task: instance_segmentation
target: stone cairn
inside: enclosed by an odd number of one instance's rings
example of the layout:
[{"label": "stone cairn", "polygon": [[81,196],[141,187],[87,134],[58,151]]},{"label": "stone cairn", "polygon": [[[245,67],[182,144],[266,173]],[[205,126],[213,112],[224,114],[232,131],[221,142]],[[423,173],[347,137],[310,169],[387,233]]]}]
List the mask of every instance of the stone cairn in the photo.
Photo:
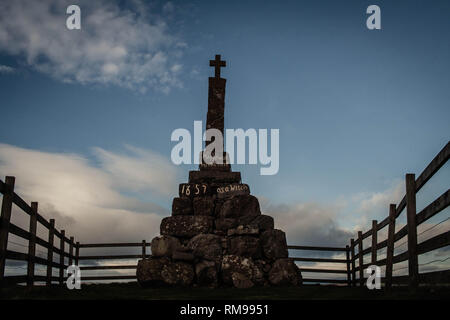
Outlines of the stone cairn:
[{"label": "stone cairn", "polygon": [[[284,285],[300,285],[302,281],[300,270],[292,260],[288,258],[288,253],[285,233],[274,228],[274,221],[272,217],[261,214],[258,199],[250,194],[250,187],[246,184],[241,184],[241,172],[232,172],[230,164],[226,163],[205,164],[202,152],[199,171],[189,171],[189,183],[179,185],[179,197],[173,198],[172,209],[172,216],[163,219],[160,228],[160,236],[153,239],[151,243],[151,257],[139,261],[137,268],[137,280],[143,286],[157,286],[161,285],[182,286],[205,286],[209,287],[232,286],[239,288],[249,288],[255,286]],[[220,55],[216,55],[216,59],[210,61],[210,66],[215,66],[215,77],[209,78],[208,111],[206,128],[216,128],[223,133],[224,123],[225,79],[220,77],[220,67],[225,67],[225,61],[221,61]]]}]

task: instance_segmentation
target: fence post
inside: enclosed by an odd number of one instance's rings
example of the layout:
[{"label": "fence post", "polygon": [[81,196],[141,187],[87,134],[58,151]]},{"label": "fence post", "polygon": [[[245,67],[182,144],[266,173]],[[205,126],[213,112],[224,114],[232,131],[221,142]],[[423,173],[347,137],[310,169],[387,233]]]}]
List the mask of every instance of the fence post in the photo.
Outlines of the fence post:
[{"label": "fence post", "polygon": [[142,258],[145,259],[146,257],[146,241],[144,240],[142,240]]},{"label": "fence post", "polygon": [[64,256],[65,238],[65,230],[61,230],[60,235],[60,259],[59,278],[59,284],[62,285],[63,285],[64,279]]},{"label": "fence post", "polygon": [[27,277],[27,286],[30,287],[34,285],[35,258],[36,248],[36,238],[37,224],[37,220],[38,202],[31,202],[31,210],[29,228],[30,238],[28,242],[28,254]]},{"label": "fence post", "polygon": [[76,242],[76,246],[75,261],[75,265],[77,265],[78,267],[79,263],[79,255],[80,243],[78,242]]},{"label": "fence post", "polygon": [[356,274],[355,257],[355,242],[353,238],[351,240],[351,246],[350,244],[351,250],[351,258],[352,276],[352,286],[356,287]]},{"label": "fence post", "polygon": [[394,250],[395,223],[396,215],[396,204],[390,204],[389,210],[389,214],[388,237],[387,242],[386,263],[386,267],[385,278],[386,276],[385,286],[386,290],[390,290],[392,285],[393,258]]},{"label": "fence post", "polygon": [[351,278],[350,261],[350,249],[348,245],[346,245],[346,252],[347,270],[347,283],[350,288],[351,285]]},{"label": "fence post", "polygon": [[9,229],[12,207],[14,191],[15,177],[10,176],[6,176],[5,181],[6,191],[3,196],[1,211],[0,230],[0,285],[3,284],[7,249]]},{"label": "fence post", "polygon": [[54,231],[55,221],[54,219],[50,219],[50,225],[48,237],[47,259],[47,280],[46,282],[47,286],[50,286],[52,282],[53,270],[53,257],[54,237]]},{"label": "fence post", "polygon": [[377,220],[372,220],[372,239],[371,258],[371,263],[375,265],[377,261]]},{"label": "fence post", "polygon": [[73,263],[73,249],[74,241],[74,237],[70,237],[69,248],[69,265],[72,265]]},{"label": "fence post", "polygon": [[359,267],[359,282],[361,288],[364,284],[364,279],[363,260],[363,244],[362,231],[358,231],[358,249]]},{"label": "fence post", "polygon": [[416,210],[416,189],[415,174],[406,174],[406,202],[407,218],[408,240],[408,259],[409,281],[409,286],[413,288],[417,287],[419,280],[418,265],[417,242]]}]

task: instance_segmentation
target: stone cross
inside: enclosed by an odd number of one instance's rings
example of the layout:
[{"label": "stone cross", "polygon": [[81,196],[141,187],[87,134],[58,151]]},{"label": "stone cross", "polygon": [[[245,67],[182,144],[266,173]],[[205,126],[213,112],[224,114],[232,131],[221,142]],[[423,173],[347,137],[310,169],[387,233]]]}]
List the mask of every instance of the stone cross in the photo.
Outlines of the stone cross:
[{"label": "stone cross", "polygon": [[211,68],[213,65],[215,68],[215,78],[220,78],[220,68],[222,67],[226,67],[226,61],[221,61],[221,55],[215,55],[215,60],[210,60],[210,64]]},{"label": "stone cross", "polygon": [[224,113],[225,91],[226,79],[220,77],[220,68],[226,66],[226,62],[221,60],[221,55],[215,55],[215,60],[210,60],[210,66],[215,67],[215,77],[209,77],[208,100],[208,107],[206,129],[217,129],[224,133]]},{"label": "stone cross", "polygon": [[[225,97],[225,93],[226,79],[220,77],[221,67],[226,67],[226,62],[221,60],[221,55],[215,55],[215,60],[210,60],[210,66],[215,68],[215,77],[209,77],[208,100],[208,109],[207,116],[206,129],[216,129],[220,131],[223,136],[224,132],[224,117]],[[207,146],[214,141],[207,142],[206,141],[206,146]]]}]

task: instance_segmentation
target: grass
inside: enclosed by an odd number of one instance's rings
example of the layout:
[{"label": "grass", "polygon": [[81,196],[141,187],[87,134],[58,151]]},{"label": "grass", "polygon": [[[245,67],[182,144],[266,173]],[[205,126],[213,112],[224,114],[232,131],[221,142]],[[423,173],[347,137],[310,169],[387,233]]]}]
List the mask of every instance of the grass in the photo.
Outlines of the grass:
[{"label": "grass", "polygon": [[388,294],[381,290],[369,290],[365,288],[354,288],[330,286],[277,287],[257,288],[244,289],[226,288],[211,289],[207,288],[142,288],[136,283],[116,283],[112,284],[83,284],[81,290],[69,290],[64,287],[56,286],[52,287],[38,286],[29,289],[22,286],[17,286],[0,289],[0,298],[11,300],[31,299],[44,300],[67,300],[80,299],[84,300],[113,299],[163,300],[266,300],[302,300],[371,299],[450,299],[450,287],[421,287],[415,292],[411,292],[407,287],[396,287]]}]

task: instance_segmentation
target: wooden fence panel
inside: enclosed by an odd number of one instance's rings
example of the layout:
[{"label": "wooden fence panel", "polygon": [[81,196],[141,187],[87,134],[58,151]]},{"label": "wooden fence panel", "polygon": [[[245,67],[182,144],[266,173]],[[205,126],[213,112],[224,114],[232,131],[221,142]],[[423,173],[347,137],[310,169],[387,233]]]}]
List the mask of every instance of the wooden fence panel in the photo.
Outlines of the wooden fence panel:
[{"label": "wooden fence panel", "polygon": [[371,260],[372,264],[376,264],[377,258],[377,220],[372,220],[372,237],[371,256]]},{"label": "wooden fence panel", "polygon": [[37,220],[38,202],[31,202],[32,213],[30,216],[30,220],[29,229],[30,237],[28,245],[28,253],[27,276],[27,286],[30,287],[34,285],[35,260],[36,252],[36,238],[37,224]]},{"label": "wooden fence panel", "polygon": [[69,263],[67,264],[72,265],[73,263],[73,251],[74,241],[74,237],[70,237],[69,248]]},{"label": "wooden fence panel", "polygon": [[352,286],[356,286],[356,274],[355,257],[355,242],[353,238],[351,240],[351,246],[350,244],[351,252],[351,260],[352,278]]},{"label": "wooden fence panel", "polygon": [[347,285],[350,286],[351,286],[351,278],[350,261],[350,249],[348,245],[346,247],[346,255],[347,265],[346,263],[347,271]]},{"label": "wooden fence panel", "polygon": [[419,275],[418,268],[417,239],[416,211],[416,189],[415,174],[406,174],[406,196],[407,216],[408,238],[408,266],[410,281],[409,285],[414,288],[418,286]]},{"label": "wooden fence panel", "polygon": [[3,187],[4,191],[3,196],[1,211],[0,230],[0,284],[3,283],[6,259],[6,254],[8,242],[9,227],[10,223],[12,207],[14,191],[15,178],[11,176],[7,176],[5,179],[5,183]]},{"label": "wooden fence panel", "polygon": [[64,268],[65,270],[64,264],[64,260],[65,234],[65,230],[61,230],[60,235],[60,259],[59,278],[59,284],[62,285],[63,285],[64,277]]},{"label": "wooden fence panel", "polygon": [[390,204],[389,210],[389,214],[388,237],[387,241],[386,264],[386,269],[385,273],[386,281],[386,290],[390,290],[392,283],[393,260],[394,252],[394,240],[395,228],[395,224],[396,204]]},{"label": "wooden fence panel", "polygon": [[48,245],[49,245],[47,249],[47,261],[51,263],[47,264],[47,269],[46,273],[47,277],[46,283],[49,287],[51,285],[53,274],[53,267],[51,262],[53,262],[53,256],[54,236],[54,231],[55,221],[54,219],[50,219],[50,227],[48,231]]},{"label": "wooden fence panel", "polygon": [[364,280],[363,255],[363,242],[362,231],[358,231],[358,245],[359,269],[359,284],[361,288],[364,284]]}]

